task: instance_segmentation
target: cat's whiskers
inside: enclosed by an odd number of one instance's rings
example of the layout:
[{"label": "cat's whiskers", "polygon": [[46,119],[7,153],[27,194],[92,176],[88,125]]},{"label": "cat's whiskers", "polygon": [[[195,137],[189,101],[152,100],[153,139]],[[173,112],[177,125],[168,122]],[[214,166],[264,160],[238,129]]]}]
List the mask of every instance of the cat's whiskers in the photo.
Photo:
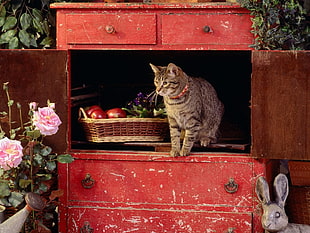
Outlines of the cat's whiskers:
[{"label": "cat's whiskers", "polygon": [[[153,104],[153,102],[155,107],[157,104],[158,94],[155,90],[151,92],[147,97],[148,98],[150,98],[150,103]],[[154,100],[155,98],[155,102]]]}]

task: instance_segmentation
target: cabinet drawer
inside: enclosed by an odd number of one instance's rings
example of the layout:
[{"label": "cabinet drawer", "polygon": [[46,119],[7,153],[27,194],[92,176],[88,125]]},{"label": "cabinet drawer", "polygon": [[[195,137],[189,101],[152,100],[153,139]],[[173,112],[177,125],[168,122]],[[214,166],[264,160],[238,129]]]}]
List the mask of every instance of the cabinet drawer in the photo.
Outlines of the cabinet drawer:
[{"label": "cabinet drawer", "polygon": [[82,232],[81,228],[93,228],[93,233],[100,232],[109,232],[113,233],[120,232],[139,232],[143,233],[148,232],[154,232],[158,233],[167,232],[180,232],[184,233],[191,232],[199,233],[216,232],[251,233],[252,219],[252,214],[241,214],[209,212],[201,212],[197,211],[185,212],[181,212],[150,210],[115,209],[93,208],[69,208],[68,217],[68,232]]},{"label": "cabinet drawer", "polygon": [[[157,208],[195,208],[191,206],[200,206],[202,208],[207,208],[211,205],[219,208],[252,207],[252,192],[251,179],[253,170],[251,163],[245,163],[239,162],[236,158],[236,162],[228,162],[224,160],[217,162],[171,162],[149,161],[125,161],[77,160],[70,166],[69,177],[69,197],[71,201],[112,203],[117,203],[120,205],[126,205],[134,203],[139,203],[139,205],[145,205],[160,206]],[[225,184],[229,183],[230,179],[234,179],[234,181],[238,186],[235,192],[230,193],[225,190]],[[90,176],[92,180],[85,179],[86,176]],[[84,188],[81,181],[84,180]]]},{"label": "cabinet drawer", "polygon": [[74,13],[66,15],[66,25],[67,43],[70,44],[156,44],[156,18],[155,14],[100,14]]},{"label": "cabinet drawer", "polygon": [[253,43],[253,37],[250,32],[251,26],[250,16],[247,14],[174,14],[170,15],[162,15],[162,44],[201,44],[234,45],[249,44]]}]

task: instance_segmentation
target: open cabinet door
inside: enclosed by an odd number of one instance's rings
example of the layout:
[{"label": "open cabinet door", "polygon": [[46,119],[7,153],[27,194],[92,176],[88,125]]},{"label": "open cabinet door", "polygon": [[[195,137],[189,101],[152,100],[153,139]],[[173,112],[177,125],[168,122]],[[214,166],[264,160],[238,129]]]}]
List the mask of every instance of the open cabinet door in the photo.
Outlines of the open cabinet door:
[{"label": "open cabinet door", "polygon": [[310,52],[304,51],[253,51],[252,56],[252,98],[251,102],[252,110],[251,122],[252,132],[252,156],[257,157],[280,159],[310,160],[310,80]]},{"label": "open cabinet door", "polygon": [[[0,50],[0,69],[1,73],[0,106],[0,111],[8,111],[6,96],[2,88],[2,84],[9,81],[9,87],[10,97],[15,103],[19,102],[22,106],[24,122],[28,120],[28,112],[29,108],[28,104],[31,102],[38,102],[40,107],[45,107],[48,99],[52,102],[56,104],[56,111],[60,118],[62,123],[57,134],[45,138],[45,144],[51,146],[56,153],[64,153],[67,149],[68,116],[67,83],[67,51],[51,50]],[[12,106],[12,107],[12,113],[13,119],[16,123],[13,128],[19,127],[19,120],[16,105]]]}]

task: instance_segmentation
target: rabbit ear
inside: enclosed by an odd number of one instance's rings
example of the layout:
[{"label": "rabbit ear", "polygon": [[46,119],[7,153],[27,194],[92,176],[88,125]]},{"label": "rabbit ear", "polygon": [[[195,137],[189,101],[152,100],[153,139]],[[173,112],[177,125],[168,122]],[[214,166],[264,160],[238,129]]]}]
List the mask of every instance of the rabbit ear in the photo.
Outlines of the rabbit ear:
[{"label": "rabbit ear", "polygon": [[278,205],[282,208],[284,208],[285,202],[288,196],[289,190],[288,180],[286,176],[285,175],[280,173],[275,179],[274,182],[274,188],[276,196],[276,201]]},{"label": "rabbit ear", "polygon": [[256,182],[256,188],[255,190],[259,200],[264,204],[269,204],[270,202],[270,198],[269,187],[267,181],[263,178],[265,177],[259,177]]}]

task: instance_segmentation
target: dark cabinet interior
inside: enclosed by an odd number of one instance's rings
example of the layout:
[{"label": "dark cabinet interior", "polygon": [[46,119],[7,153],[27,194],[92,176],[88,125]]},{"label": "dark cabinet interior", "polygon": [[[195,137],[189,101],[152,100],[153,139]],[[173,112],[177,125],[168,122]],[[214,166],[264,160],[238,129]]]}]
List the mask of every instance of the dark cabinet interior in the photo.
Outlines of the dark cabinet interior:
[{"label": "dark cabinet interior", "polygon": [[[181,67],[188,75],[196,77],[202,77],[208,80],[215,88],[220,98],[225,106],[225,113],[221,127],[221,137],[220,142],[231,143],[239,143],[243,145],[249,145],[250,139],[250,109],[251,87],[251,51],[121,51],[110,50],[106,51],[90,51],[74,50],[70,51],[71,61],[71,90],[72,110],[71,114],[72,128],[72,149],[91,148],[114,149],[112,144],[104,143],[87,143],[83,134],[83,130],[78,122],[79,112],[79,107],[85,107],[94,104],[98,104],[104,109],[108,109],[118,107],[125,107],[128,102],[136,97],[139,92],[148,93],[154,91],[153,76],[153,72],[148,63],[164,66],[171,62]],[[199,150],[207,151],[211,149],[199,148],[195,148]],[[245,147],[244,152],[248,152],[249,147]],[[117,148],[124,149],[118,143]]]}]

